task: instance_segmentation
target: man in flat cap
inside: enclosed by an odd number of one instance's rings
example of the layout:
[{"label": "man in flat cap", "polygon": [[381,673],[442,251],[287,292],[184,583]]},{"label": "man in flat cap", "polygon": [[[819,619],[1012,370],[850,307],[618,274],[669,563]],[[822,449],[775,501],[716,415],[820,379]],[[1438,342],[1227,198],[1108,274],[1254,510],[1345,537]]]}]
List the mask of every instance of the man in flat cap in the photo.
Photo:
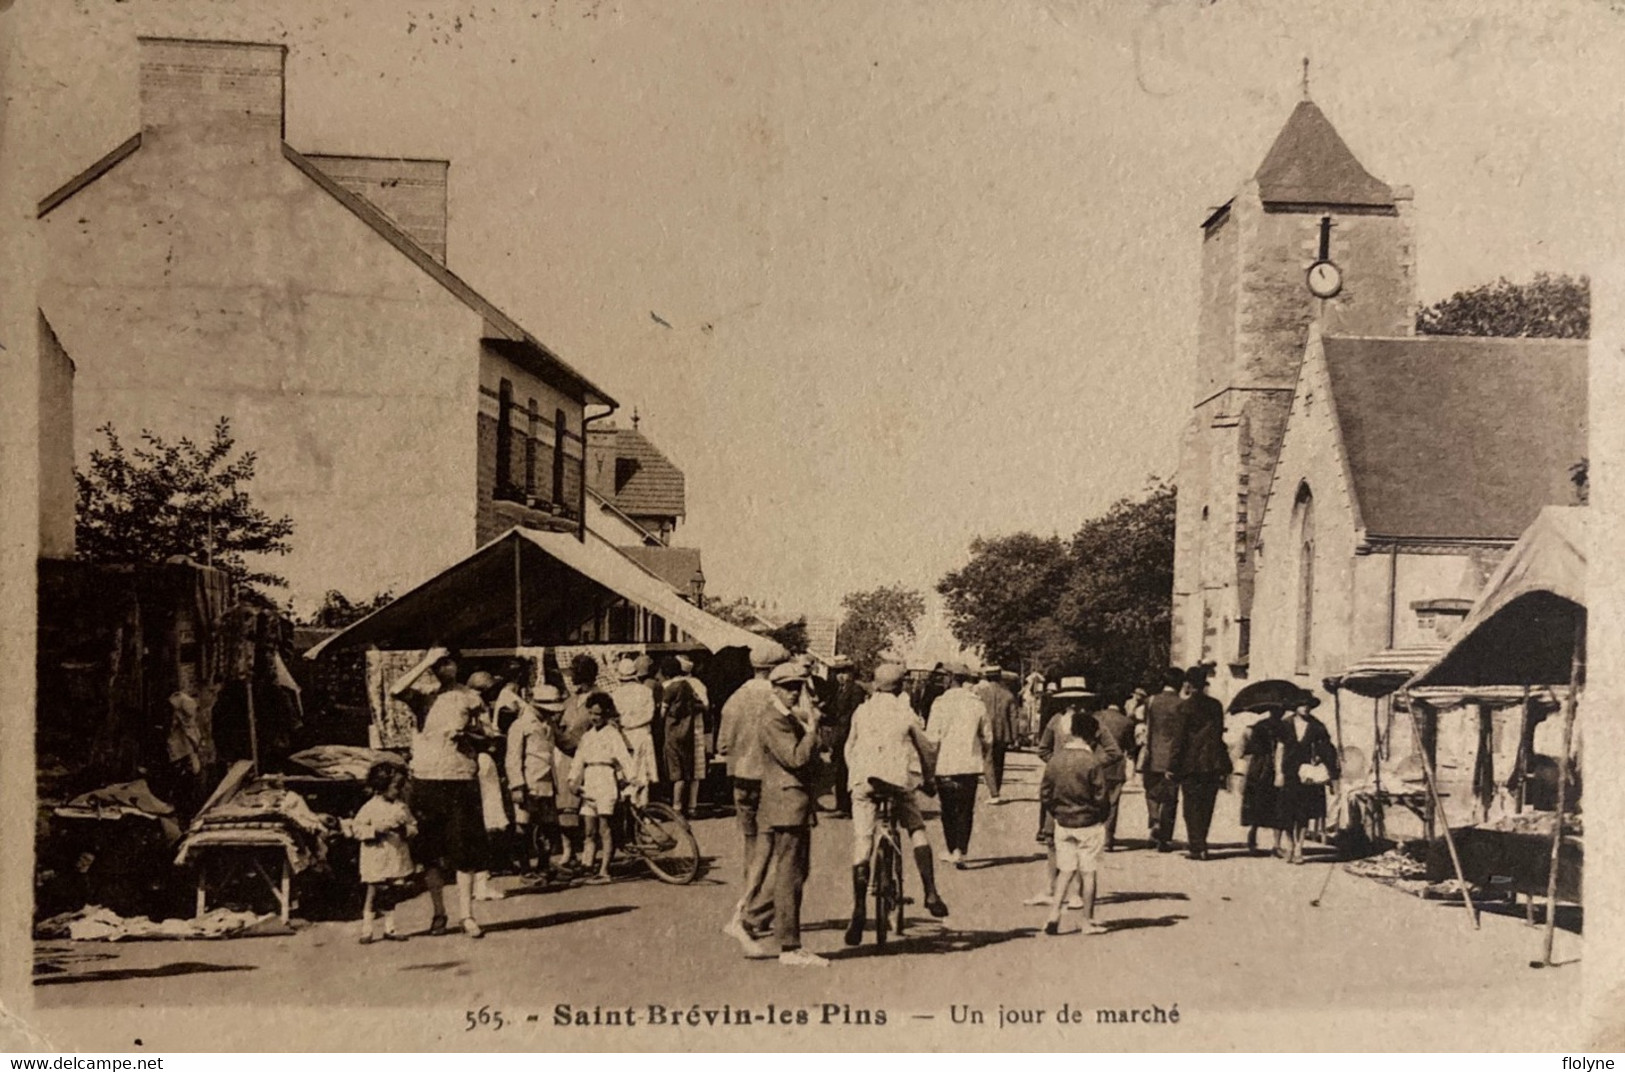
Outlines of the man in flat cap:
[{"label": "man in flat cap", "polygon": [[817,728],[821,715],[817,706],[808,702],[809,674],[800,662],[788,661],[775,667],[767,678],[772,691],[772,708],[760,723],[759,735],[762,752],[762,784],[758,822],[767,832],[769,868],[773,876],[773,928],[780,947],[779,963],[798,967],[826,967],[828,960],[801,948],[800,919],[803,892],[810,864],[811,827],[816,823],[814,788],[818,758]]},{"label": "man in flat cap", "polygon": [[774,668],[788,660],[788,652],[775,642],[764,640],[749,651],[754,677],[735,690],[722,705],[716,750],[724,759],[731,784],[735,816],[742,838],[742,892],[723,930],[753,956],[763,953],[757,942],[771,918],[772,888],[768,881],[769,857],[765,838],[760,837],[758,814],[762,793],[763,757],[759,726],[773,709],[773,690],[767,679]]}]

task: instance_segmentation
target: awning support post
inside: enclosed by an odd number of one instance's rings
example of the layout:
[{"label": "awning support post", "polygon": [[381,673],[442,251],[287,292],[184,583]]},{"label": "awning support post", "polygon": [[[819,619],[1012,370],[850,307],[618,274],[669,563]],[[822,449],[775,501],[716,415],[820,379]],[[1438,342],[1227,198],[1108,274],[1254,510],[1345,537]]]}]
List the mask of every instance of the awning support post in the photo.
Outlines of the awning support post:
[{"label": "awning support post", "polygon": [[513,590],[514,612],[514,646],[516,650],[523,646],[522,579],[521,556],[521,537],[515,534],[513,544]]},{"label": "awning support post", "polygon": [[1557,885],[1567,791],[1567,777],[1578,692],[1585,668],[1586,619],[1581,615],[1575,629],[1569,689],[1563,707],[1563,723],[1562,746],[1558,767],[1554,831],[1550,854],[1547,888],[1547,916],[1541,964],[1551,966],[1555,932]]},{"label": "awning support post", "polygon": [[1423,770],[1431,804],[1443,820],[1441,824],[1447,846],[1469,916],[1472,929],[1479,930],[1479,920],[1449,824],[1448,818],[1444,814],[1435,779],[1433,765],[1422,742],[1421,729],[1414,706],[1406,695],[1406,703],[1422,760]]}]

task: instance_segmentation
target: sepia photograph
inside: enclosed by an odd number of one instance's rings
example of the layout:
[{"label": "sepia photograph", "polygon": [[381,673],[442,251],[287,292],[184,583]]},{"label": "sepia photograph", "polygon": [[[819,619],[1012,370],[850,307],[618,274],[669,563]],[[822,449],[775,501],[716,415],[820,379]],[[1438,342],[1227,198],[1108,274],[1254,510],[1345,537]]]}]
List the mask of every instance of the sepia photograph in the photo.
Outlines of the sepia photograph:
[{"label": "sepia photograph", "polygon": [[1624,4],[1221,0],[679,0],[10,0],[0,4],[1,605],[0,783],[5,791],[3,1030],[7,1050],[1483,1051],[1625,1049],[1619,990],[1625,815],[1611,760],[1625,754],[1622,608],[1607,603],[1625,450],[1625,193]]}]

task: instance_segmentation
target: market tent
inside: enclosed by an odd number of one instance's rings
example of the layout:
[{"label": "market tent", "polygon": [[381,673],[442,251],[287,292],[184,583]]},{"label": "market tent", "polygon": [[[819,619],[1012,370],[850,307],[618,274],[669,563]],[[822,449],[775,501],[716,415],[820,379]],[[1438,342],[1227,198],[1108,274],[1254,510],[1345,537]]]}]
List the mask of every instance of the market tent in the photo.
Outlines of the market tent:
[{"label": "market tent", "polygon": [[1329,690],[1342,689],[1367,698],[1379,698],[1395,691],[1421,671],[1435,662],[1444,650],[1443,644],[1385,649],[1362,658],[1345,669],[1340,675],[1327,679],[1324,683]]},{"label": "market tent", "polygon": [[[324,653],[372,647],[388,650],[424,650],[436,644],[465,648],[542,646],[582,642],[584,633],[629,604],[664,620],[710,651],[759,644],[761,639],[706,612],[683,599],[672,586],[639,566],[614,546],[590,533],[583,542],[571,534],[516,527],[377,611],[310,649],[305,657],[315,659]],[[632,636],[595,636],[600,642],[632,642]]]},{"label": "market tent", "polygon": [[1520,538],[1491,577],[1448,649],[1410,680],[1408,688],[1540,685],[1566,686],[1570,683],[1577,630],[1585,616],[1586,507],[1546,507]]}]

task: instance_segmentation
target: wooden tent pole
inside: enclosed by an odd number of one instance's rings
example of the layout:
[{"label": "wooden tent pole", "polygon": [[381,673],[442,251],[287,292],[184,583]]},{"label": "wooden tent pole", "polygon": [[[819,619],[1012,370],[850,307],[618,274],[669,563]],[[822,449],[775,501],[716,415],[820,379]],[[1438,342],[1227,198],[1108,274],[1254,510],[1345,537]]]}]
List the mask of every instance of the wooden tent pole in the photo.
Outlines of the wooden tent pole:
[{"label": "wooden tent pole", "polygon": [[1515,800],[1515,814],[1522,814],[1526,799],[1529,760],[1528,747],[1531,732],[1532,710],[1531,687],[1525,683],[1523,691],[1519,738],[1516,765],[1517,792]]},{"label": "wooden tent pole", "polygon": [[514,647],[516,651],[523,646],[522,584],[521,549],[521,538],[515,535],[513,543],[514,627]]},{"label": "wooden tent pole", "polygon": [[1469,888],[1449,824],[1448,818],[1444,812],[1435,781],[1433,766],[1421,739],[1421,729],[1414,706],[1406,696],[1406,704],[1421,756],[1425,779],[1433,809],[1442,819],[1442,827],[1446,843],[1468,912],[1472,929],[1479,930],[1479,921],[1476,907],[1471,897]]},{"label": "wooden tent pole", "polygon": [[1564,704],[1562,745],[1558,768],[1554,830],[1550,854],[1547,890],[1547,916],[1541,964],[1551,966],[1555,932],[1557,887],[1567,788],[1567,776],[1578,693],[1585,666],[1585,619],[1581,616],[1575,631],[1569,690]]}]

